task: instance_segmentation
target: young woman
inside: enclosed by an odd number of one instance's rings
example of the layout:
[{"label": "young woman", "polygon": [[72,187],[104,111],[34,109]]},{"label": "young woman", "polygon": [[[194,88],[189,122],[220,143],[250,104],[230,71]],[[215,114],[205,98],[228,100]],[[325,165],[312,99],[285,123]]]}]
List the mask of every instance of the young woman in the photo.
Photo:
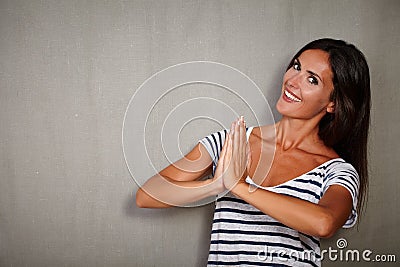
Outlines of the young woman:
[{"label": "young woman", "polygon": [[[275,107],[282,115],[282,119],[274,125],[247,128],[242,117],[233,122],[229,131],[225,130],[210,135],[200,140],[198,145],[182,159],[169,166],[148,180],[137,193],[136,200],[139,207],[159,208],[185,204],[229,190],[228,194],[217,200],[212,230],[208,266],[252,265],[257,266],[319,266],[321,262],[319,239],[330,237],[341,227],[350,227],[355,224],[364,202],[368,183],[367,160],[367,145],[370,109],[370,86],[368,65],[363,54],[354,46],[343,41],[325,38],[313,41],[302,48],[292,59],[284,76],[280,97]],[[198,180],[209,174],[214,174],[212,179]]]}]

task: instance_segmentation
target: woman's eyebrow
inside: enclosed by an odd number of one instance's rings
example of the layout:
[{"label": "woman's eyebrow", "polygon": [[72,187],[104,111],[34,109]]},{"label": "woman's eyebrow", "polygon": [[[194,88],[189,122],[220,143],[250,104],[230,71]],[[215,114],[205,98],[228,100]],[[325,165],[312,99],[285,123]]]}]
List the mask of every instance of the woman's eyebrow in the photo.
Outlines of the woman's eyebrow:
[{"label": "woman's eyebrow", "polygon": [[322,81],[321,77],[317,74],[309,70],[307,70],[308,73],[315,76],[322,82]]},{"label": "woman's eyebrow", "polygon": [[[307,69],[307,73],[311,74],[311,75],[315,76],[322,82],[323,82],[320,76],[316,73],[312,71],[308,70]],[[294,63],[296,63],[300,65],[301,68],[301,63],[299,59],[300,58],[295,58],[294,61]]]}]

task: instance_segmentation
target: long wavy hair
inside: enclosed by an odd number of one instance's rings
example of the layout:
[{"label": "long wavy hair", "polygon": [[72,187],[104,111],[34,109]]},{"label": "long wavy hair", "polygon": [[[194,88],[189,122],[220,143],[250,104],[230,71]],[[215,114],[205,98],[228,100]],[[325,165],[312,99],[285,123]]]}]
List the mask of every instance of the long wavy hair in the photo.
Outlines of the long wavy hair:
[{"label": "long wavy hair", "polygon": [[287,69],[292,67],[295,59],[299,57],[305,50],[316,49],[323,50],[329,54],[329,60],[331,69],[333,73],[333,84],[334,88],[330,97],[334,104],[334,112],[326,114],[321,120],[319,126],[319,136],[327,146],[331,147],[345,160],[353,165],[357,171],[360,179],[360,184],[357,208],[358,213],[361,215],[366,202],[368,186],[368,167],[367,150],[370,119],[371,100],[369,67],[363,53],[353,45],[341,40],[326,38],[311,41],[298,51],[291,61]]}]

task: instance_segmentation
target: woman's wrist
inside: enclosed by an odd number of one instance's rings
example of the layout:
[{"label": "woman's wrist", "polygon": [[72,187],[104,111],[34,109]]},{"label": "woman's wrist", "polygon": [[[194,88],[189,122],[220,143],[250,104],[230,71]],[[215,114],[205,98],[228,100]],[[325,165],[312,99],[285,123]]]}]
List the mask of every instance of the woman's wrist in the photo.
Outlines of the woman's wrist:
[{"label": "woman's wrist", "polygon": [[249,192],[249,185],[244,181],[240,180],[230,191],[236,196],[239,197],[243,196],[243,193],[245,193]]},{"label": "woman's wrist", "polygon": [[217,195],[225,191],[225,188],[223,184],[222,179],[221,177],[217,178],[212,178],[205,181],[208,184],[205,186],[209,187],[209,191],[211,196],[213,195]]}]

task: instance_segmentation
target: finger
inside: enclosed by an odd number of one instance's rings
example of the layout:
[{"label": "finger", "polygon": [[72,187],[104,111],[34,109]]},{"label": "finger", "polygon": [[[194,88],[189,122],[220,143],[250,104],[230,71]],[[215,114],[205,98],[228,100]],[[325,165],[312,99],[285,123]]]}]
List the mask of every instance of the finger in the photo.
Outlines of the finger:
[{"label": "finger", "polygon": [[234,165],[233,167],[234,162],[232,150],[233,148],[233,137],[235,136],[230,135],[228,139],[227,153],[224,161],[225,171],[224,182],[226,189],[231,190],[231,189],[233,186],[233,180],[235,175],[234,172]]},{"label": "finger", "polygon": [[232,122],[231,124],[230,133],[229,131],[230,135],[234,135],[235,128],[236,120]]},{"label": "finger", "polygon": [[228,139],[227,148],[229,151],[229,160],[227,160],[225,161],[227,169],[230,163],[234,153],[233,152],[233,141],[235,137],[235,134],[237,122],[236,120],[234,121],[233,121],[231,125],[231,129],[230,134]]},{"label": "finger", "polygon": [[239,154],[240,152],[239,148],[240,144],[240,119],[238,119],[234,122],[236,122],[234,126],[235,127],[233,139],[233,153],[235,158],[241,154]]},{"label": "finger", "polygon": [[248,173],[249,173],[251,165],[251,153],[250,146],[247,142],[246,147],[247,161],[246,168]]},{"label": "finger", "polygon": [[225,140],[220,154],[219,161],[223,162],[224,158],[226,154],[227,144],[227,139],[229,135],[229,134],[230,133],[226,134]]},{"label": "finger", "polygon": [[[246,123],[243,117],[243,126],[242,124],[243,132],[243,154],[247,156],[249,153],[249,146],[247,138],[247,136]],[[247,157],[245,157],[245,165],[247,162]]]},{"label": "finger", "polygon": [[244,125],[244,118],[242,115],[240,118],[239,131],[240,139],[239,152],[242,158],[242,163],[245,159],[246,160],[245,154],[246,152],[246,131]]},{"label": "finger", "polygon": [[245,170],[245,163],[246,159],[245,150],[245,132],[243,129],[243,116],[241,116],[238,120],[238,137],[237,154],[238,174],[238,175],[242,176]]},{"label": "finger", "polygon": [[246,170],[247,155],[246,154],[246,131],[244,125],[244,119],[242,115],[239,119],[238,124],[239,122],[238,136],[237,153],[236,155],[238,159],[237,161],[238,169],[238,175],[242,176]]},{"label": "finger", "polygon": [[224,172],[228,169],[231,162],[232,154],[232,135],[228,135],[227,140],[224,142],[227,142],[227,145],[226,149],[223,163],[224,165]]},{"label": "finger", "polygon": [[224,171],[224,159],[225,157],[228,144],[227,139],[228,141],[229,133],[228,131],[225,136],[225,138],[224,143],[222,149],[220,153],[220,156],[218,160],[216,171],[214,176],[218,177],[221,176]]},{"label": "finger", "polygon": [[224,153],[225,154],[226,149],[227,145],[227,142],[226,142],[228,138],[229,134],[229,133],[228,131],[225,135],[225,138],[223,146],[221,152],[221,154],[220,159]]}]

